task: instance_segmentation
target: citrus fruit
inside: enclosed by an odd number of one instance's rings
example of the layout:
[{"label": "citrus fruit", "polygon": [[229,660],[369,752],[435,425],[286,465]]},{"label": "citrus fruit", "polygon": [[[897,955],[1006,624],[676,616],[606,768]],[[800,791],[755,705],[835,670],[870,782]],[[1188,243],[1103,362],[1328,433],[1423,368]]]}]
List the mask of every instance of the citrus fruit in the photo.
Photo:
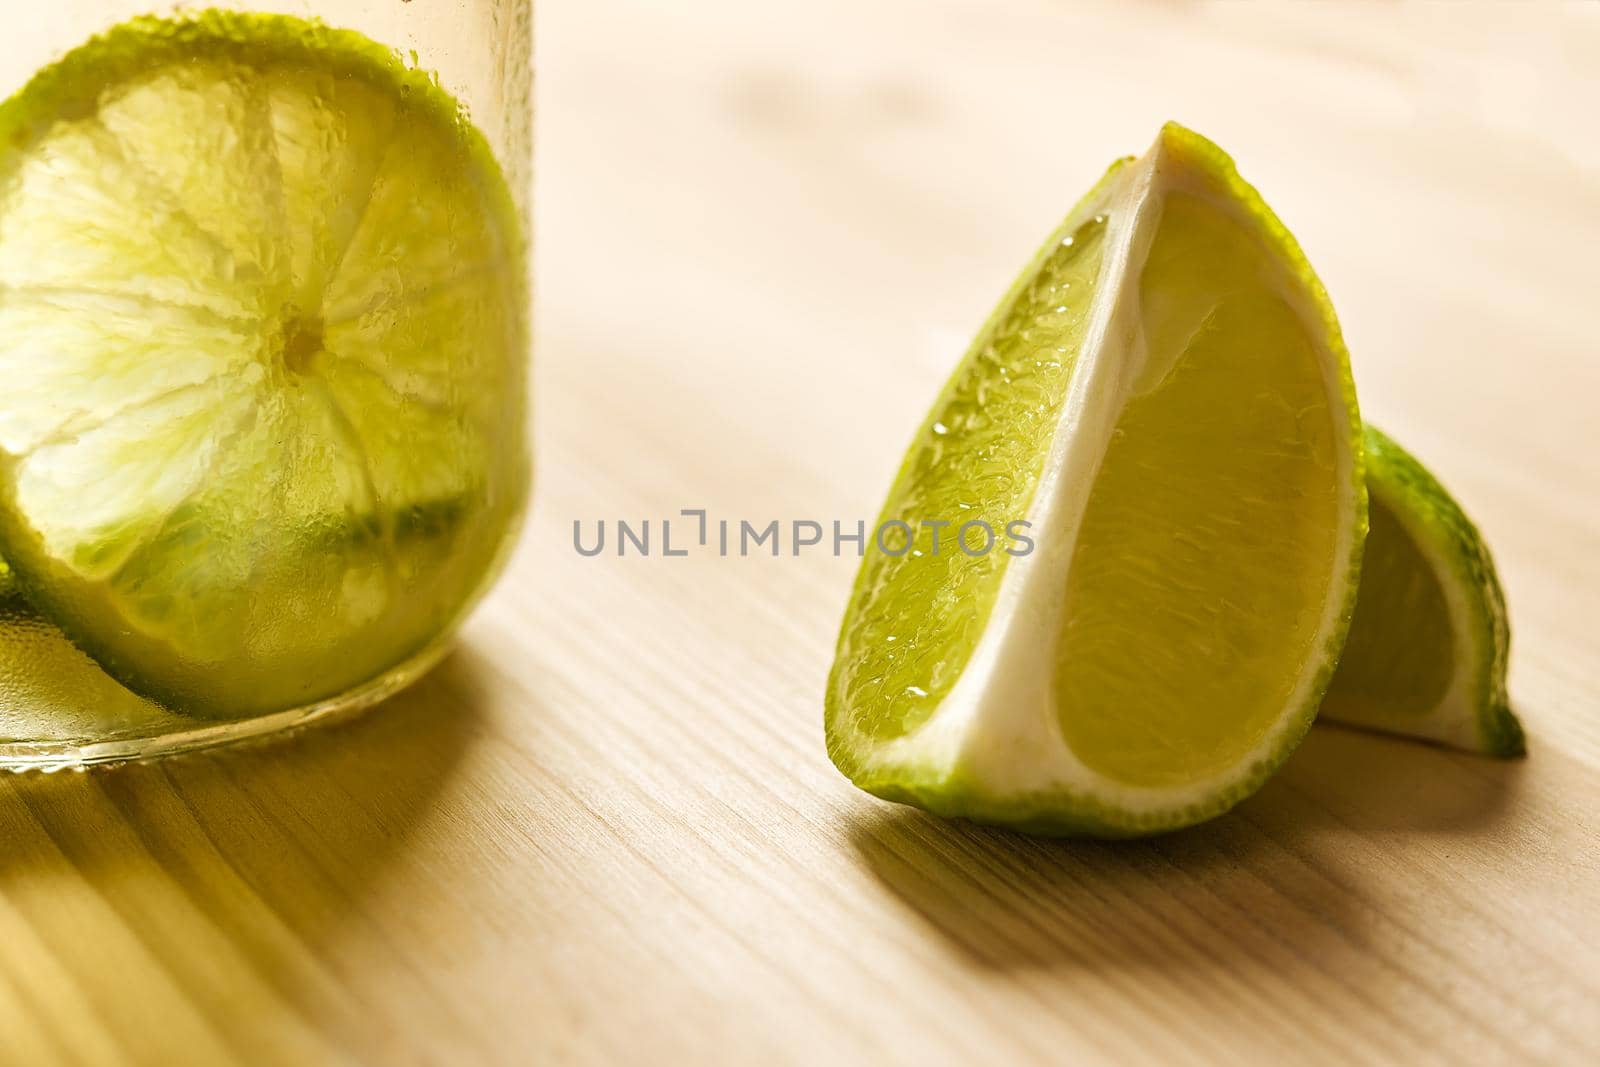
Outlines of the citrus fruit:
[{"label": "citrus fruit", "polygon": [[[504,555],[526,494],[523,379],[526,348],[524,252],[511,197],[487,144],[444,90],[367,37],[288,17],[209,12],[194,17],[134,19],[70,52],[0,108],[0,548],[31,602],[128,688],[187,714],[228,719],[331,699],[427,651],[461,619]],[[399,551],[398,535],[420,523],[430,535]],[[425,500],[459,501],[446,515],[426,512]]]},{"label": "citrus fruit", "polygon": [[1358,598],[1346,645],[1319,712],[1320,718],[1411,736],[1500,757],[1519,756],[1525,751],[1523,730],[1508,704],[1506,682],[1510,632],[1503,596],[1491,556],[1476,528],[1447,491],[1422,464],[1382,432],[1370,426],[1365,430],[1370,521]]},{"label": "citrus fruit", "polygon": [[[829,755],[860,788],[933,811],[1042,832],[1136,835],[1184,826],[1221,812],[1254,790],[1304,736],[1332,671],[1353,607],[1365,521],[1360,424],[1345,350],[1329,300],[1291,236],[1216,145],[1170,123],[1141,160],[1116,163],[1030,263],[977,336],[913,442],[869,544],[845,614],[825,702]],[[983,552],[987,529],[1022,533]]]}]

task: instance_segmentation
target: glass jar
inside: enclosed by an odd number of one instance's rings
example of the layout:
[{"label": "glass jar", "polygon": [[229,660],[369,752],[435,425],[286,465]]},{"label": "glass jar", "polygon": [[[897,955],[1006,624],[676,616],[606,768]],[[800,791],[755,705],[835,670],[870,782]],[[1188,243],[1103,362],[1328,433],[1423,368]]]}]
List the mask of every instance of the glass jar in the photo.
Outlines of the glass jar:
[{"label": "glass jar", "polygon": [[0,55],[0,271],[0,499],[0,768],[52,768],[149,757],[255,736],[372,704],[416,678],[443,655],[457,626],[501,569],[521,520],[528,489],[527,378],[530,326],[531,0],[243,0],[150,13],[151,0],[57,0],[11,22]]}]

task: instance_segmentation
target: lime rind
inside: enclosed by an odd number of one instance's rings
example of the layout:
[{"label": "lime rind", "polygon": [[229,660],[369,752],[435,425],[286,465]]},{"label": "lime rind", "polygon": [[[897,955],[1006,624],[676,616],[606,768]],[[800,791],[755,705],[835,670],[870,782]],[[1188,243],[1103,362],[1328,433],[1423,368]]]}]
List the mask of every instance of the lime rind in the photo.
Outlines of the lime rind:
[{"label": "lime rind", "polygon": [[[826,700],[825,720],[829,757],[858,787],[885,799],[911,804],[945,816],[963,817],[1046,835],[1136,836],[1177,829],[1222,813],[1256,790],[1304,738],[1332,676],[1352,618],[1367,521],[1361,424],[1348,356],[1331,302],[1296,241],[1223,151],[1198,135],[1169,123],[1157,140],[1157,168],[1178,159],[1225,194],[1231,210],[1271,249],[1320,350],[1338,448],[1343,536],[1334,554],[1318,645],[1308,656],[1300,687],[1262,744],[1226,773],[1186,788],[1128,788],[1079,766],[1075,771],[1082,785],[1057,780],[1040,789],[1010,779],[1013,762],[1026,762],[1026,739],[1002,737],[994,741],[995,751],[974,750],[963,726],[937,711],[913,732],[883,744],[858,733],[840,696],[839,679],[850,649],[851,614],[865,601],[866,567],[858,575],[841,632]],[[1076,223],[1082,204],[1027,268],[981,332],[972,352],[979,351],[1017,293],[1025,289],[1054,243]],[[909,455],[883,514],[890,515],[911,461]],[[935,419],[951,388],[947,386],[928,419]],[[1063,419],[1083,415],[1064,404]],[[1108,254],[1104,271],[1118,269]],[[1088,198],[1105,195],[1104,182]],[[1104,181],[1117,180],[1119,166]]]},{"label": "lime rind", "polygon": [[[527,294],[527,277],[521,268],[526,248],[517,206],[485,138],[431,74],[407,65],[397,53],[357,33],[287,16],[244,14],[214,10],[171,18],[141,17],[106,31],[43,70],[0,107],[0,139],[10,160],[25,160],[58,123],[93,114],[104,91],[168,65],[196,61],[231,60],[248,67],[266,64],[302,65],[320,75],[371,86],[417,122],[444,134],[461,164],[506,270],[496,283],[507,293],[502,352],[515,354],[502,365],[484,411],[504,432],[492,484],[473,490],[480,502],[474,513],[452,521],[454,531],[500,531],[491,544],[472,549],[471,560],[456,552],[439,581],[459,583],[464,594],[449,601],[425,604],[397,633],[412,634],[381,652],[386,663],[403,664],[443,638],[461,620],[504,563],[522,515],[528,480],[527,456],[520,446]],[[77,579],[70,560],[57,560],[25,516],[17,498],[17,457],[0,450],[0,549],[11,559],[16,585],[36,607],[129,688],[201,717],[253,714],[285,706],[281,698],[259,707],[198,700],[187,687],[171,683],[163,664],[183,657],[183,650],[123,623],[104,589]],[[440,517],[403,500],[375,501],[381,527],[394,527],[412,513],[425,526],[437,527]],[[295,677],[294,701],[310,703],[333,696],[312,663]],[[17,163],[0,175],[0,194],[13,184]],[[470,488],[424,485],[422,495]],[[192,571],[203,574],[206,555],[196,552]],[[385,670],[372,652],[372,671]],[[393,528],[383,534],[393,544]]]},{"label": "lime rind", "polygon": [[1455,654],[1456,676],[1436,708],[1420,717],[1390,720],[1373,713],[1346,717],[1331,700],[1324,710],[1325,719],[1460,747],[1496,758],[1515,758],[1526,754],[1525,733],[1509,702],[1506,683],[1510,641],[1509,621],[1501,583],[1485,540],[1452,495],[1422,463],[1384,432],[1370,425],[1365,428],[1368,488],[1374,502],[1384,505],[1433,569],[1443,591]]}]

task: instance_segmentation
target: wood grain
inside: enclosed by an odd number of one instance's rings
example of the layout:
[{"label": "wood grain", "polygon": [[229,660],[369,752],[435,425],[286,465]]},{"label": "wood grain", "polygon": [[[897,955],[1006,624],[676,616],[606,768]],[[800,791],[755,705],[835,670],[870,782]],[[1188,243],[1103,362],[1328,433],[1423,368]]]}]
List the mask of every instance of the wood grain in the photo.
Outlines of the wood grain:
[{"label": "wood grain", "polygon": [[[1583,1063],[1600,1059],[1600,491],[1595,249],[1600,248],[1600,7],[1108,5],[819,0],[800,6],[543,1],[538,20],[539,486],[523,550],[450,659],[417,687],[363,718],[267,745],[106,772],[0,781],[0,1062],[13,1063]],[[854,559],[577,556],[572,521],[659,519],[696,506],[728,519],[870,519],[926,403],[1017,266],[1112,156],[1140,150],[1170,116],[1226,146],[1303,242],[1341,311],[1365,411],[1425,458],[1480,522],[1500,562],[1514,618],[1512,697],[1529,730],[1531,757],[1508,765],[1321,727],[1263,791],[1230,815],[1192,831],[1134,844],[1046,842],[936,820],[856,793],[822,752],[819,699]]]}]

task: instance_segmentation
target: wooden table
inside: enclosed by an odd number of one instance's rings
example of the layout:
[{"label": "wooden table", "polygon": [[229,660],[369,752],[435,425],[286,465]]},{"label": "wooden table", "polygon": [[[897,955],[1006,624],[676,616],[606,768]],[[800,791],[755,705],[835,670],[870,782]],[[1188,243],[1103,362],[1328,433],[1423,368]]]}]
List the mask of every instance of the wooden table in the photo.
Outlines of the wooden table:
[{"label": "wooden table", "polygon": [[[413,690],[366,717],[271,745],[107,772],[0,781],[0,1061],[8,1063],[766,1063],[1595,1062],[1600,1053],[1600,422],[1600,326],[1600,8],[1235,7],[902,0],[668,4],[539,0],[538,49],[539,470],[535,510],[519,557],[447,662]],[[729,520],[870,519],[937,384],[1017,267],[1112,156],[1141,150],[1168,116],[1195,126],[1227,147],[1301,239],[1340,308],[1366,412],[1426,457],[1480,523],[1498,556],[1514,616],[1513,699],[1529,730],[1531,757],[1508,765],[1321,727],[1266,789],[1228,816],[1189,832],[1133,844],[1044,842],[934,819],[857,793],[825,759],[820,696],[854,558],[579,557],[572,522],[659,519],[696,506]]]}]

